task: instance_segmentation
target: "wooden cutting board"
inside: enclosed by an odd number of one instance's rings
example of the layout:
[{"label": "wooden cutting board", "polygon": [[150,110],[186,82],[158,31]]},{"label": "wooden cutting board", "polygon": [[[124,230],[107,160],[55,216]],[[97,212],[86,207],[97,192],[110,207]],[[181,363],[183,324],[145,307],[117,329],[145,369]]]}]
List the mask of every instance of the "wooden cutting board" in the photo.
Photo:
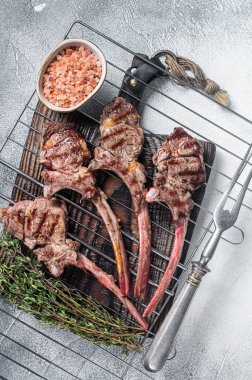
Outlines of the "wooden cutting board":
[{"label": "wooden cutting board", "polygon": [[[67,190],[60,193],[69,200],[68,206],[69,220],[68,228],[70,233],[82,241],[81,251],[95,262],[107,272],[117,277],[112,248],[107,231],[101,221],[91,215],[97,215],[95,208],[90,201],[82,201],[81,205],[86,212],[79,209],[81,199],[80,195],[72,191]],[[20,165],[22,172],[41,182],[41,173],[42,169],[38,163],[38,157],[40,146],[40,134],[44,121],[48,119],[55,121],[64,121],[73,122],[78,130],[86,140],[91,151],[98,142],[99,134],[99,124],[77,111],[70,114],[58,114],[46,108],[42,103],[38,102],[33,118],[32,123],[25,145]],[[130,268],[136,272],[137,266],[137,260],[138,244],[126,236],[137,237],[137,225],[134,213],[130,211],[131,205],[131,199],[128,189],[119,179],[101,171],[97,176],[98,185],[112,198],[109,202],[115,213],[121,221],[122,228],[125,233],[124,240],[127,250],[133,254],[129,256]],[[131,317],[118,301],[116,297],[101,286],[92,276],[77,269],[68,267],[64,272],[62,280],[91,295],[108,308],[126,318],[130,321]],[[150,205],[150,215],[153,222],[152,227],[152,247],[159,252],[168,257],[170,253],[173,241],[173,228],[170,210],[164,205],[155,203]],[[42,188],[19,174],[16,179],[16,185],[13,190],[12,199],[16,201],[30,199],[34,196],[42,195]],[[153,177],[154,169],[151,158],[163,142],[159,137],[147,134],[145,138],[144,150],[140,158],[146,169],[149,177]],[[154,282],[159,283],[168,262],[153,251],[150,278]],[[215,153],[215,146],[210,143],[203,141],[205,163],[212,166],[214,161]],[[202,203],[205,191],[205,185],[193,193],[193,199],[198,205]],[[168,303],[155,327],[155,331],[172,304],[173,296]],[[190,241],[195,227],[194,223],[189,223],[186,240]],[[147,298],[143,301],[146,306],[154,292],[155,286],[149,285]],[[185,242],[183,251],[181,263],[186,261],[189,245]],[[196,221],[200,209],[195,206],[191,214],[191,219]],[[182,270],[178,268],[175,274],[176,279],[181,275]],[[140,303],[135,304],[142,313],[144,308]],[[168,289],[173,288],[177,281],[173,280]],[[207,165],[207,180],[211,171]],[[132,274],[132,291],[134,283],[134,278]],[[162,302],[157,309],[161,309]],[[148,186],[152,183],[149,179]],[[155,316],[153,313],[152,320]]]}]

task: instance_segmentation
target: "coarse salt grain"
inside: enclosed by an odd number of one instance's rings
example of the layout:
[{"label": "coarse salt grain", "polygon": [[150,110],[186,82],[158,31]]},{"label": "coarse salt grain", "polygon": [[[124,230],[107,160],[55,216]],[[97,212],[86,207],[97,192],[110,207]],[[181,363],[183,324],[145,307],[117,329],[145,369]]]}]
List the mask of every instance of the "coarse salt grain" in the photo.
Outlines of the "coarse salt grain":
[{"label": "coarse salt grain", "polygon": [[75,47],[62,50],[50,64],[47,69],[43,77],[43,92],[46,99],[51,103],[59,107],[65,108],[69,108],[83,101],[96,87],[100,80],[102,72],[101,62],[95,57],[90,49],[86,49],[82,46],[75,48]]}]

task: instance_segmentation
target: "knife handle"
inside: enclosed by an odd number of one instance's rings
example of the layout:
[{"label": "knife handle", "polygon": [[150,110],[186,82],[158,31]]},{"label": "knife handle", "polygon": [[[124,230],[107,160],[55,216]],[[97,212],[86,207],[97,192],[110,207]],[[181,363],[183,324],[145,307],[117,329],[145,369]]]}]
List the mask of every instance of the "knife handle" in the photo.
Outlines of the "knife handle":
[{"label": "knife handle", "polygon": [[188,277],[185,284],[182,289],[165,318],[161,326],[155,336],[144,358],[144,365],[145,369],[151,372],[158,372],[163,366],[170,352],[179,329],[182,323],[186,313],[189,308],[190,304],[203,276],[208,271],[198,263],[194,263],[191,274]]},{"label": "knife handle", "polygon": [[[119,95],[124,98],[131,103],[136,107],[138,107],[139,103],[147,84],[148,84],[156,78],[160,76],[164,76],[163,69],[164,71],[165,67],[160,60],[158,56],[154,55],[150,60],[147,55],[142,54],[138,54],[138,56],[134,56],[133,62],[131,67],[127,71],[124,77]],[[132,69],[136,70],[132,75]],[[167,77],[168,77],[168,72],[166,73]],[[154,63],[156,67],[152,65]]]}]

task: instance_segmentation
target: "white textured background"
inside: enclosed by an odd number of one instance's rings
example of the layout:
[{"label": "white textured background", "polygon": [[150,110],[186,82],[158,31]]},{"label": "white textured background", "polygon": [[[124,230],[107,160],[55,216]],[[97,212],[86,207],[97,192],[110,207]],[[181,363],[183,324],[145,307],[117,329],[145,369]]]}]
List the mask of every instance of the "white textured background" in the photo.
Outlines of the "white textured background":
[{"label": "white textured background", "polygon": [[[156,50],[166,48],[192,59],[202,66],[209,77],[215,80],[231,94],[231,107],[252,120],[251,98],[252,78],[251,64],[252,60],[252,2],[239,0],[205,1],[201,0],[188,2],[184,0],[170,1],[120,1],[70,0],[46,1],[46,8],[39,13],[33,8],[41,2],[30,0],[1,0],[0,8],[0,145],[17,118],[34,88],[37,72],[47,52],[59,42],[72,22],[77,19],[83,20],[136,51],[151,55]],[[154,379],[192,380],[252,380],[252,239],[251,234],[252,214],[244,207],[237,223],[245,231],[245,240],[241,246],[233,246],[222,240],[211,265],[212,271],[204,280],[176,342],[177,355],[159,374],[151,375]],[[31,331],[9,316],[0,311],[0,330],[71,372],[82,379],[116,379],[113,373],[125,379],[148,379],[143,375],[125,366],[93,345],[66,333],[49,328],[44,328],[30,316],[21,313],[20,318],[34,325],[88,358],[82,361],[77,355],[66,352],[37,333]],[[190,91],[173,87],[161,81],[155,85],[251,143],[252,137],[252,124],[243,122]],[[194,129],[240,155],[244,154],[246,146],[228,138],[215,127],[207,124],[154,95],[151,103],[189,125]],[[74,378],[58,371],[8,340],[0,338],[1,352],[50,380]],[[0,356],[0,376],[9,379],[38,379],[35,375]],[[166,132],[174,126],[146,109],[142,122],[157,132]],[[218,150],[216,166],[231,175],[238,162]],[[209,190],[205,205],[213,209],[218,194]],[[133,357],[133,365],[143,370],[140,355]],[[20,314],[3,301],[0,307],[16,315]],[[213,177],[212,184],[222,188],[227,184]],[[111,373],[105,372],[93,363],[109,369]],[[251,205],[251,195],[247,195],[246,203]],[[107,53],[113,57],[113,48]],[[234,236],[234,229],[228,236]],[[207,219],[202,215],[203,224]]]}]

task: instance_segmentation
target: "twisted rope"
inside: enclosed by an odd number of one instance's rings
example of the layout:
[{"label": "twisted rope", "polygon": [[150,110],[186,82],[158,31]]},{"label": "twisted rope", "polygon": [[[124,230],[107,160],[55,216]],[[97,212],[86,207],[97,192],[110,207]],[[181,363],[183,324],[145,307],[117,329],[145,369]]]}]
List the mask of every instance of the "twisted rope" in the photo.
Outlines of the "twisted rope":
[{"label": "twisted rope", "polygon": [[[220,89],[219,85],[215,81],[206,78],[201,68],[194,62],[186,58],[180,57],[172,53],[167,53],[165,58],[165,62],[167,65],[167,70],[174,76],[178,78],[178,80],[172,79],[175,84],[184,86],[183,85],[187,84],[191,86],[201,90],[208,95],[212,96],[214,98],[220,103],[225,106],[228,106],[229,100],[228,93],[224,90]],[[183,83],[180,83],[182,79]]]}]

